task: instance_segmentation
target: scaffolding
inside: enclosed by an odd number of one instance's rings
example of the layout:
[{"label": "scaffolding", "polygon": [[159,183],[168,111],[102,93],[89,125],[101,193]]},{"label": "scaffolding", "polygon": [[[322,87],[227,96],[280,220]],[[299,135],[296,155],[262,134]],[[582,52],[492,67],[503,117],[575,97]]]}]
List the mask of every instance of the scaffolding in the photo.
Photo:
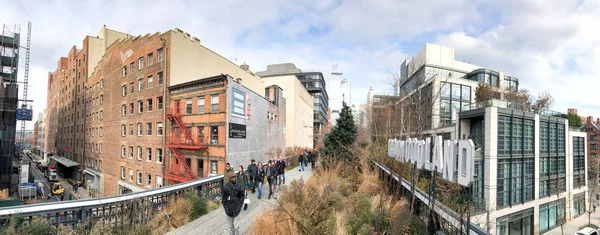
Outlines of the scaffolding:
[{"label": "scaffolding", "polygon": [[9,25],[3,24],[0,36],[0,76],[1,80],[0,91],[0,190],[9,189],[9,197],[14,190],[11,188],[13,168],[13,159],[15,152],[16,113],[18,101],[18,89],[17,78],[19,61],[20,45],[20,26],[16,24],[14,25]]}]

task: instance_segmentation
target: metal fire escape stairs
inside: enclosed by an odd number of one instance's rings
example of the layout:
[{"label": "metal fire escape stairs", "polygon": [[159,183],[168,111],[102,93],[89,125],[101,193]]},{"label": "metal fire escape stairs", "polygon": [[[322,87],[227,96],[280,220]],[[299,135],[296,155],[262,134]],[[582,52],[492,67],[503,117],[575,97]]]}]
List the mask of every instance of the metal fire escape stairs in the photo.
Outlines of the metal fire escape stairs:
[{"label": "metal fire escape stairs", "polygon": [[185,172],[185,177],[179,175],[175,173],[166,173],[165,178],[176,181],[180,182],[184,182],[196,179],[197,178],[192,171],[190,164],[187,162],[185,157],[181,151],[182,149],[195,150],[207,149],[208,145],[195,143],[191,135],[181,117],[179,110],[179,103],[176,103],[176,107],[171,114],[167,114],[166,117],[172,124],[176,125],[183,134],[185,138],[185,142],[181,143],[181,139],[179,135],[174,130],[172,135],[171,142],[166,145],[172,152],[178,161],[183,167]]}]

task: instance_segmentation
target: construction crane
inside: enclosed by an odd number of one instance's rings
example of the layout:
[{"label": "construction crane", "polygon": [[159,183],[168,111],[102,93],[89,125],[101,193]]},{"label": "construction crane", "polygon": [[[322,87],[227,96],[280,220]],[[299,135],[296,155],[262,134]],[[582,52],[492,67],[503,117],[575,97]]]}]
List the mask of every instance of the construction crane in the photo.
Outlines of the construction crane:
[{"label": "construction crane", "polygon": [[[29,65],[30,57],[30,53],[31,33],[32,23],[28,21],[27,43],[27,47],[21,47],[26,50],[25,64],[24,71],[23,92],[23,99],[19,101],[23,102],[22,103],[21,107],[22,115],[25,114],[25,116],[28,109],[27,103],[28,105],[29,100],[27,100],[28,86]],[[26,119],[22,118],[21,123],[21,128],[20,145],[22,149],[24,147],[25,135]]]}]

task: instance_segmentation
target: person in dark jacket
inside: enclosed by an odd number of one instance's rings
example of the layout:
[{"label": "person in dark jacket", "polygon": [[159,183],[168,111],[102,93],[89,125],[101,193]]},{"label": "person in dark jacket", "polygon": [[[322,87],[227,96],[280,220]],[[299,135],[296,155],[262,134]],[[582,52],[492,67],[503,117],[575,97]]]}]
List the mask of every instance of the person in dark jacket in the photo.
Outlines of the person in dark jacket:
[{"label": "person in dark jacket", "polygon": [[233,173],[234,171],[229,162],[227,162],[226,165],[224,175],[225,176],[224,179],[224,184],[225,184],[229,181],[229,177],[226,177],[230,174],[228,173]]},{"label": "person in dark jacket", "polygon": [[277,166],[278,176],[278,185],[285,184],[285,173],[286,165],[285,160],[284,162],[280,156],[279,159],[276,165]]},{"label": "person in dark jacket", "polygon": [[270,199],[273,194],[274,188],[276,185],[277,169],[275,162],[276,161],[269,161],[268,163],[269,165],[267,169],[267,179],[269,186],[269,194],[268,199]]},{"label": "person in dark jacket", "polygon": [[256,181],[258,170],[258,168],[256,164],[254,159],[252,159],[250,164],[247,169],[247,173],[249,178],[250,188],[253,194],[255,193],[256,185],[257,182]]},{"label": "person in dark jacket", "polygon": [[237,180],[240,185],[246,190],[248,185],[248,176],[244,169],[242,165],[240,165],[239,168],[237,175]]},{"label": "person in dark jacket", "polygon": [[222,201],[223,207],[226,213],[230,229],[230,234],[235,234],[235,225],[234,220],[239,214],[242,208],[244,201],[244,189],[240,184],[236,182],[236,174],[232,172],[227,175],[229,179],[227,183],[223,185],[222,192]]},{"label": "person in dark jacket", "polygon": [[256,178],[255,180],[257,184],[258,192],[258,199],[261,199],[262,195],[262,186],[264,182],[264,179],[266,175],[265,169],[262,167],[262,163],[260,161],[258,164]]}]

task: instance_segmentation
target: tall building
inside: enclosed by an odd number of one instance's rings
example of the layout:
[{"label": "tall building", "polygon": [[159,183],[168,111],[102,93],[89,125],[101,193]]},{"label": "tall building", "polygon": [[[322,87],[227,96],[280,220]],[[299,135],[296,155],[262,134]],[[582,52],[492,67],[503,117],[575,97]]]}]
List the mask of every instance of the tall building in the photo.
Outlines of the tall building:
[{"label": "tall building", "polygon": [[[201,45],[200,40],[178,29],[136,37],[109,29],[104,26],[97,36],[85,36],[82,50],[72,47],[68,57],[59,59],[56,71],[49,74],[48,101],[45,124],[48,131],[46,135],[46,151],[52,154],[51,158],[65,177],[80,179],[86,184],[93,196],[109,196],[144,190],[191,179],[206,176],[213,172],[222,172],[229,153],[234,153],[222,140],[213,145],[205,139],[205,144],[197,142],[200,136],[198,126],[205,126],[208,132],[214,125],[224,142],[230,130],[228,119],[219,119],[220,116],[229,114],[229,109],[240,104],[223,90],[219,91],[217,99],[211,99],[213,94],[193,93],[192,102],[199,106],[199,97],[204,96],[208,105],[220,107],[218,113],[193,114],[207,119],[201,122],[187,122],[189,118],[184,114],[176,121],[171,96],[180,99],[189,92],[204,86],[208,78],[225,74],[242,84],[247,94],[256,94],[264,100],[265,86],[261,79],[247,69],[243,69],[216,53]],[[257,121],[271,114],[282,115],[274,109],[260,109],[260,98],[249,98],[250,102],[245,104]],[[186,146],[175,145],[174,135],[187,140],[193,132],[193,149],[201,151],[188,154]],[[285,137],[269,138],[270,145],[251,145],[256,151],[268,152],[266,148],[285,141]],[[238,154],[237,158],[240,163],[257,156]],[[185,170],[183,178],[176,176],[175,165]],[[260,140],[248,129],[248,141]],[[187,106],[189,97],[174,103]],[[243,134],[240,129],[232,129],[238,138]],[[183,132],[178,121],[184,120],[186,127]],[[285,122],[285,118],[279,118],[280,122]],[[248,124],[249,129],[255,126]]]},{"label": "tall building", "polygon": [[44,151],[44,146],[45,136],[46,132],[44,123],[43,123],[45,119],[45,111],[44,109],[44,113],[40,113],[38,117],[38,121],[36,123],[38,131],[38,133],[36,143],[34,146],[37,150],[37,154],[41,155]]},{"label": "tall building", "polygon": [[13,163],[13,159],[15,155],[16,115],[18,99],[18,88],[17,79],[20,51],[20,27],[16,25],[3,25],[0,34],[0,76],[2,80],[0,87],[0,179],[0,191],[8,188],[11,192],[11,184]]},{"label": "tall building", "polygon": [[330,98],[329,103],[332,111],[332,124],[335,125],[338,118],[343,107],[343,102],[345,102],[347,106],[352,107],[351,98],[351,83],[347,80],[340,77],[343,73],[338,70],[337,65],[334,65],[331,70],[330,73],[329,85],[327,90]]},{"label": "tall building", "polygon": [[476,105],[460,112],[458,134],[460,138],[470,138],[475,145],[474,181],[471,188],[475,206],[471,221],[482,226],[487,225],[488,232],[499,234],[540,234],[559,226],[561,221],[568,221],[584,214],[587,200],[587,181],[586,134],[578,131],[569,131],[568,120],[558,117],[560,113],[550,113],[538,114],[518,109],[506,103],[495,102]]},{"label": "tall building", "polygon": [[304,72],[292,63],[285,63],[281,64],[274,64],[268,65],[266,71],[257,72],[256,74],[262,78],[273,78],[289,76],[294,76],[301,82],[304,87],[312,97],[314,102],[313,121],[313,146],[317,146],[323,142],[325,128],[329,123],[328,113],[329,107],[329,96],[326,87],[326,83],[322,73],[314,71],[308,71]]},{"label": "tall building", "polygon": [[454,60],[454,49],[434,44],[426,44],[412,59],[405,60],[401,66],[400,93],[400,102],[406,107],[411,104],[419,103],[419,109],[427,110],[419,120],[419,125],[423,125],[423,129],[430,130],[440,133],[450,134],[458,116],[465,106],[475,102],[475,90],[479,84],[488,84],[494,87],[501,96],[505,91],[518,90],[519,79],[506,75],[502,72],[491,70],[465,62]]},{"label": "tall building", "polygon": [[308,92],[300,81],[293,75],[284,75],[286,76],[272,77],[264,77],[262,79],[267,86],[276,85],[282,88],[284,92],[283,95],[287,102],[286,109],[286,126],[285,130],[286,136],[286,147],[290,147],[313,148],[313,142],[314,104],[313,97]]}]

